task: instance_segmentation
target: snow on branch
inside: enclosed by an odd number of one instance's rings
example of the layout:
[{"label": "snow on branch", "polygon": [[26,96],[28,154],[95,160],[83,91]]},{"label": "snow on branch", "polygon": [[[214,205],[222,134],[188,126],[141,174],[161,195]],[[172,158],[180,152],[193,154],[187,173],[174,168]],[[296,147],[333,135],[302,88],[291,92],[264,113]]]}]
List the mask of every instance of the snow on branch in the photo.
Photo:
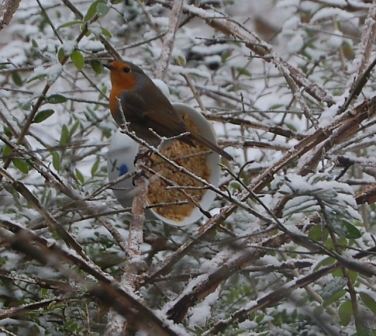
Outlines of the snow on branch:
[{"label": "snow on branch", "polygon": [[0,31],[6,26],[9,24],[14,14],[19,6],[21,0],[1,0],[0,5]]}]

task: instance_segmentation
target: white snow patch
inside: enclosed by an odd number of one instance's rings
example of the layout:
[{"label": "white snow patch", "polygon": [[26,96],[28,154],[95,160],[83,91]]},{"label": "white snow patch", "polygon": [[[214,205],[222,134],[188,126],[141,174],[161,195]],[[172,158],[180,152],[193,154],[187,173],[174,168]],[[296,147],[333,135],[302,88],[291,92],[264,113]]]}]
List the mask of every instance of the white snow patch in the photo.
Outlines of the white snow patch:
[{"label": "white snow patch", "polygon": [[166,325],[176,333],[177,335],[182,336],[190,336],[190,335],[186,330],[183,325],[174,323],[172,320],[168,319],[164,312],[160,310],[154,310],[155,315],[164,322],[165,326]]},{"label": "white snow patch", "polygon": [[176,302],[182,297],[187,294],[191,292],[194,287],[208,279],[208,274],[202,274],[193,279],[188,283],[183,291],[176,299],[166,303],[162,310],[163,312],[167,312],[170,308],[172,308],[175,303]]},{"label": "white snow patch", "polygon": [[300,19],[299,17],[294,15],[295,16],[293,16],[284,22],[283,27],[282,25],[282,30],[284,31],[288,30],[289,31],[293,31],[297,29],[300,23]]},{"label": "white snow patch", "polygon": [[68,55],[72,53],[76,45],[77,44],[73,41],[65,41],[63,45],[62,44],[62,48],[64,52],[64,54]]},{"label": "white snow patch", "polygon": [[172,73],[196,75],[200,77],[206,78],[210,78],[210,74],[208,70],[206,68],[203,70],[195,68],[187,68],[179,66],[174,65],[170,65],[170,67],[169,67]]},{"label": "white snow patch", "polygon": [[303,36],[301,32],[298,32],[291,38],[287,44],[287,48],[290,53],[295,53],[302,49],[304,45],[304,41]]},{"label": "white snow patch", "polygon": [[277,8],[288,7],[298,7],[300,2],[300,0],[280,0],[276,5]]},{"label": "white snow patch", "polygon": [[193,47],[192,47],[191,51],[198,54],[203,55],[209,55],[220,54],[228,50],[232,50],[233,48],[226,44],[215,44],[213,45],[207,46],[201,45],[197,45]]},{"label": "white snow patch", "polygon": [[200,272],[206,272],[206,273],[210,272],[214,270],[220,265],[224,263],[224,261],[228,259],[231,254],[233,254],[234,253],[229,250],[225,249],[225,250],[218,252],[216,256],[214,258],[210,259],[204,259],[206,260],[200,262],[201,266],[200,267]]},{"label": "white snow patch", "polygon": [[220,291],[220,287],[217,287],[217,288],[214,292],[210,294],[200,303],[195,307],[191,308],[189,312],[189,323],[188,321],[189,326],[193,328],[195,326],[204,326],[211,315],[211,307],[218,299]]},{"label": "white snow patch", "polygon": [[0,49],[0,62],[6,62],[11,59],[12,64],[16,65],[21,65],[27,62],[26,52],[25,51],[28,45],[24,43],[25,42],[15,40],[8,43],[6,48],[4,48]]},{"label": "white snow patch", "polygon": [[154,23],[160,26],[165,26],[166,28],[169,24],[169,18],[167,17],[152,17],[152,19],[153,23]]},{"label": "white snow patch", "polygon": [[270,266],[272,266],[270,265],[276,266],[280,265],[280,263],[276,257],[270,255],[266,255],[261,258],[260,259],[260,263]]},{"label": "white snow patch", "polygon": [[85,37],[79,42],[78,47],[86,51],[94,51],[96,52],[104,49],[104,48],[103,44],[99,41],[94,41],[89,39]]},{"label": "white snow patch", "polygon": [[238,324],[238,326],[240,329],[249,331],[250,330],[254,329],[259,325],[255,322],[250,320],[246,320],[241,322]]},{"label": "white snow patch", "polygon": [[339,19],[347,20],[353,18],[354,16],[347,11],[343,10],[339,8],[328,7],[324,7],[326,8],[321,9],[313,15],[310,22],[313,23],[326,19],[330,18],[335,17]]},{"label": "white snow patch", "polygon": [[320,124],[322,128],[327,126],[333,122],[336,115],[338,111],[338,109],[345,101],[348,95],[347,91],[342,95],[336,98],[337,103],[333,105],[328,108],[324,111],[322,113],[319,120]]},{"label": "white snow patch", "polygon": [[331,35],[327,42],[332,48],[337,49],[342,45],[343,41],[343,34],[338,30],[334,30],[333,33],[335,35]]}]

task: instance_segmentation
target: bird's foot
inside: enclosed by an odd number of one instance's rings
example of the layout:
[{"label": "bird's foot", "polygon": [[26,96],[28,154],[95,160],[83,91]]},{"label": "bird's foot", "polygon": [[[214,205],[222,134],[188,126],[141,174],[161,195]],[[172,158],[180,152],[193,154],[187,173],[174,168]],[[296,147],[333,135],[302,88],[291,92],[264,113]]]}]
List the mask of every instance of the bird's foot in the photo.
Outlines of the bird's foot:
[{"label": "bird's foot", "polygon": [[132,179],[132,182],[133,186],[137,186],[138,183],[136,182],[142,178],[143,179],[145,178],[146,179],[148,178],[144,170],[138,170],[134,175]]},{"label": "bird's foot", "polygon": [[150,158],[152,154],[152,152],[151,150],[148,150],[144,151],[139,151],[135,157],[134,162],[135,166],[139,160],[146,161],[150,161]]}]

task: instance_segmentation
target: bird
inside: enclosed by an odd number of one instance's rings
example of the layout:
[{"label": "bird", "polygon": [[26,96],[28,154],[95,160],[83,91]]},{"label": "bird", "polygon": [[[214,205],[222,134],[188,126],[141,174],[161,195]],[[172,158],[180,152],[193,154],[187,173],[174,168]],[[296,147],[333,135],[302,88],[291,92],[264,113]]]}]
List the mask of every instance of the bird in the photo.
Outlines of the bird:
[{"label": "bird", "polygon": [[129,130],[134,131],[136,136],[146,141],[149,145],[158,146],[161,140],[160,137],[170,138],[182,135],[179,139],[190,145],[194,145],[193,139],[229,160],[233,160],[233,157],[217,145],[200,134],[193,130],[188,130],[180,114],[177,113],[168,99],[140,67],[132,63],[121,60],[113,60],[112,62],[102,65],[110,70],[111,88],[109,100],[109,105],[111,113],[116,123],[120,126],[127,124]]}]

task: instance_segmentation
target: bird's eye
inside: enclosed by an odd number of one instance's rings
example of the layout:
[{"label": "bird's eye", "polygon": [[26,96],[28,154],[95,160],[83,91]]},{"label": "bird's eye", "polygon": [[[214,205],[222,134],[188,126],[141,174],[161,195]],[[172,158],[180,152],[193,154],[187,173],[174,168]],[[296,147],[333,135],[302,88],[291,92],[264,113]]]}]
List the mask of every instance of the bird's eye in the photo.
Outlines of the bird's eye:
[{"label": "bird's eye", "polygon": [[128,67],[124,67],[123,70],[123,72],[128,73],[130,72],[130,68]]}]

